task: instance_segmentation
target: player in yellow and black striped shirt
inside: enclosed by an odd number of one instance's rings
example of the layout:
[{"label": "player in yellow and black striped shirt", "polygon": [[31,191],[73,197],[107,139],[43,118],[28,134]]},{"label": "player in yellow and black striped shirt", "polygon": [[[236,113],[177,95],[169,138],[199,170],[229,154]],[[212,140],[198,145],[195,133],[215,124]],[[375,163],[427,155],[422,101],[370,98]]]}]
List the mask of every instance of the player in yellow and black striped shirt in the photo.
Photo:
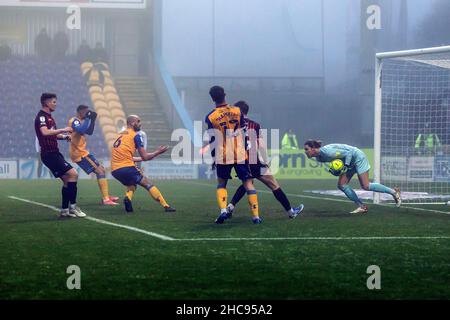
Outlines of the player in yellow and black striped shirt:
[{"label": "player in yellow and black striped shirt", "polygon": [[223,88],[219,86],[214,86],[210,89],[209,93],[216,106],[206,117],[205,121],[208,127],[208,131],[211,137],[210,145],[212,149],[212,155],[215,161],[218,180],[216,196],[221,212],[215,222],[221,224],[230,217],[227,211],[227,181],[231,178],[230,171],[234,168],[239,178],[242,182],[247,192],[250,206],[253,218],[253,223],[260,224],[262,221],[259,216],[259,212],[257,194],[253,184],[248,164],[246,164],[247,152],[246,154],[244,136],[242,130],[244,126],[244,118],[239,108],[227,104],[225,100],[225,93]]}]

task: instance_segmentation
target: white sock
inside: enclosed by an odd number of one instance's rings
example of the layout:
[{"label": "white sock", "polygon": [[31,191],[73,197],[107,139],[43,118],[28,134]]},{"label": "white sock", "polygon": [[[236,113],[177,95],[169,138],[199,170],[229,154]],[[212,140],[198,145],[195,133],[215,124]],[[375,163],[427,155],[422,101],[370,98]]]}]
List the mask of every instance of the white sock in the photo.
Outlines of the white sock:
[{"label": "white sock", "polygon": [[225,209],[221,209],[220,213],[221,211],[221,215],[223,213],[227,213],[226,207]]}]

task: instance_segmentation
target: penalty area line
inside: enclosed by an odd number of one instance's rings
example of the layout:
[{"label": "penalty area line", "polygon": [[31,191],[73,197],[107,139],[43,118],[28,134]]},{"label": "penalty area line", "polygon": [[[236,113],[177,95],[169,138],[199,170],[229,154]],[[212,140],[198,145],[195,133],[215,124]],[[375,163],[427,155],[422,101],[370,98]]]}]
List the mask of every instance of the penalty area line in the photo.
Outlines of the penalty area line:
[{"label": "penalty area line", "polygon": [[450,236],[369,236],[365,237],[359,236],[354,237],[284,237],[252,238],[202,238],[180,239],[176,239],[173,241],[284,241],[291,240],[314,241],[330,241],[353,240],[450,240]]},{"label": "penalty area line", "polygon": [[[347,200],[334,198],[314,196],[308,195],[303,195],[288,193],[285,194],[288,196],[300,198],[304,198],[318,200],[322,200],[335,202],[339,202],[352,203],[351,201]],[[439,210],[422,208],[409,206],[407,202],[398,209],[410,209],[410,210],[426,212],[441,213],[448,215],[450,215],[450,212]],[[208,187],[214,187],[214,185],[212,184],[203,183],[195,182],[188,182],[191,184]],[[394,208],[394,204],[391,205],[387,204],[373,204],[375,205],[385,207],[390,207]],[[272,192],[264,190],[257,190],[257,192],[272,194]]]},{"label": "penalty area line", "polygon": [[[368,241],[380,240],[450,240],[450,236],[369,236],[329,237],[257,237],[241,238],[243,237],[229,238],[190,238],[178,239],[130,226],[115,223],[87,216],[79,219],[86,219],[98,223],[124,229],[135,232],[140,233],[166,241],[185,242],[232,241],[286,241],[290,240],[313,241],[340,241],[363,240],[370,240]],[[59,213],[60,210],[56,207],[46,204],[13,196],[8,196],[8,198],[19,201],[36,205],[50,209]]]},{"label": "penalty area line", "polygon": [[[133,227],[126,225],[119,224],[100,219],[95,218],[88,216],[78,219],[85,219],[94,222],[115,227],[124,229],[135,232],[140,233],[153,237],[163,240],[170,241],[176,240],[177,239],[160,234]],[[61,210],[56,207],[42,203],[29,200],[13,196],[8,196],[8,198],[36,205],[50,209],[57,212]]]}]

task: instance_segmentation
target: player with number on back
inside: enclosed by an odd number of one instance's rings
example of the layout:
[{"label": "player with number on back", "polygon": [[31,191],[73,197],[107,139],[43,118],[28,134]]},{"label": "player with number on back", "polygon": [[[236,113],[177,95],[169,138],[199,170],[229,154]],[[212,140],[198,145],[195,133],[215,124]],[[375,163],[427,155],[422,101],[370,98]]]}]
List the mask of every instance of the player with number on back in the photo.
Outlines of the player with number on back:
[{"label": "player with number on back", "polygon": [[55,178],[59,178],[63,181],[62,194],[62,208],[60,212],[60,217],[84,217],[87,215],[81,211],[76,202],[77,198],[77,185],[78,175],[75,169],[67,162],[59,151],[57,140],[65,139],[70,141],[70,135],[64,135],[72,132],[72,128],[68,127],[61,129],[57,129],[55,120],[50,114],[56,110],[57,102],[57,98],[56,94],[50,93],[43,93],[40,98],[42,107],[35,119],[35,131],[39,142],[42,162],[51,171]]},{"label": "player with number on back", "polygon": [[[339,177],[338,183],[338,187],[347,197],[358,205],[358,208],[350,213],[368,213],[368,208],[357,195],[353,189],[348,184],[355,173],[357,174],[361,186],[363,190],[391,194],[398,208],[401,204],[401,194],[399,188],[392,189],[381,184],[377,183],[369,183],[369,175],[370,165],[366,156],[361,150],[355,147],[343,144],[330,144],[322,147],[322,142],[318,140],[307,140],[304,145],[305,152],[308,158],[314,157],[318,162],[330,162],[331,164],[329,171],[334,175]],[[341,160],[343,165],[336,160]]]},{"label": "player with number on back", "polygon": [[92,135],[94,130],[97,114],[94,112],[89,110],[89,106],[81,105],[77,107],[76,116],[71,118],[69,121],[69,125],[73,130],[71,135],[70,154],[71,160],[77,164],[88,175],[95,172],[97,180],[102,196],[102,205],[119,205],[115,202],[120,198],[111,196],[109,194],[108,182],[107,182],[105,169],[90,152],[86,151],[86,139],[85,135]]},{"label": "player with number on back", "polygon": [[210,88],[209,93],[215,104],[215,108],[207,114],[205,119],[210,137],[209,145],[213,146],[211,150],[211,156],[214,158],[218,181],[218,185],[216,191],[217,200],[220,208],[220,213],[215,222],[220,225],[231,216],[227,211],[227,200],[228,196],[226,187],[228,180],[232,178],[230,174],[232,169],[234,168],[248,195],[248,199],[252,214],[252,220],[254,224],[260,224],[262,221],[259,215],[257,192],[254,188],[249,166],[246,162],[247,158],[243,130],[245,123],[243,114],[239,108],[234,106],[228,105],[225,100],[226,95],[223,88],[219,86],[214,86]]},{"label": "player with number on back", "polygon": [[[304,205],[301,204],[297,207],[292,207],[289,200],[276,179],[271,172],[269,166],[267,165],[263,155],[267,155],[267,149],[262,136],[260,124],[248,118],[249,106],[245,101],[237,101],[234,105],[239,107],[244,116],[245,127],[244,127],[246,147],[248,158],[247,162],[249,166],[252,178],[257,179],[263,183],[272,190],[273,194],[286,211],[289,218],[295,218],[304,210]],[[242,198],[245,194],[245,189],[242,184],[236,191],[231,201],[226,208],[230,219],[236,205]]]},{"label": "player with number on back", "polygon": [[[136,115],[131,115],[127,117],[127,128],[123,131],[119,133],[119,136],[113,144],[111,166],[113,176],[124,185],[127,187],[126,195],[124,199],[124,203],[126,212],[133,212],[132,202],[131,201],[138,184],[146,189],[152,198],[159,203],[165,210],[165,212],[172,212],[176,211],[174,208],[170,207],[160,192],[140,171],[136,166],[135,162],[151,160],[168,150],[169,146],[160,146],[154,153],[148,153],[143,146],[142,136],[138,134],[141,128],[141,119]],[[137,149],[141,157],[133,157]]]}]

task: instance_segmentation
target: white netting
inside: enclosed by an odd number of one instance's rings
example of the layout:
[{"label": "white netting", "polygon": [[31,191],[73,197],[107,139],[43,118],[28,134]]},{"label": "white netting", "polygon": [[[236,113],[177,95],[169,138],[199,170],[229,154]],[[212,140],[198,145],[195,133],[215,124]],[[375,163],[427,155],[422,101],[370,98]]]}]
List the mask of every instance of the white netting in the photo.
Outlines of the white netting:
[{"label": "white netting", "polygon": [[426,54],[406,57],[388,58],[382,60],[381,86],[382,90],[381,137],[381,183],[391,186],[399,186],[403,191],[416,192],[426,192],[434,197],[428,198],[417,198],[424,202],[444,200],[450,195],[450,71],[450,52],[435,54]]}]

